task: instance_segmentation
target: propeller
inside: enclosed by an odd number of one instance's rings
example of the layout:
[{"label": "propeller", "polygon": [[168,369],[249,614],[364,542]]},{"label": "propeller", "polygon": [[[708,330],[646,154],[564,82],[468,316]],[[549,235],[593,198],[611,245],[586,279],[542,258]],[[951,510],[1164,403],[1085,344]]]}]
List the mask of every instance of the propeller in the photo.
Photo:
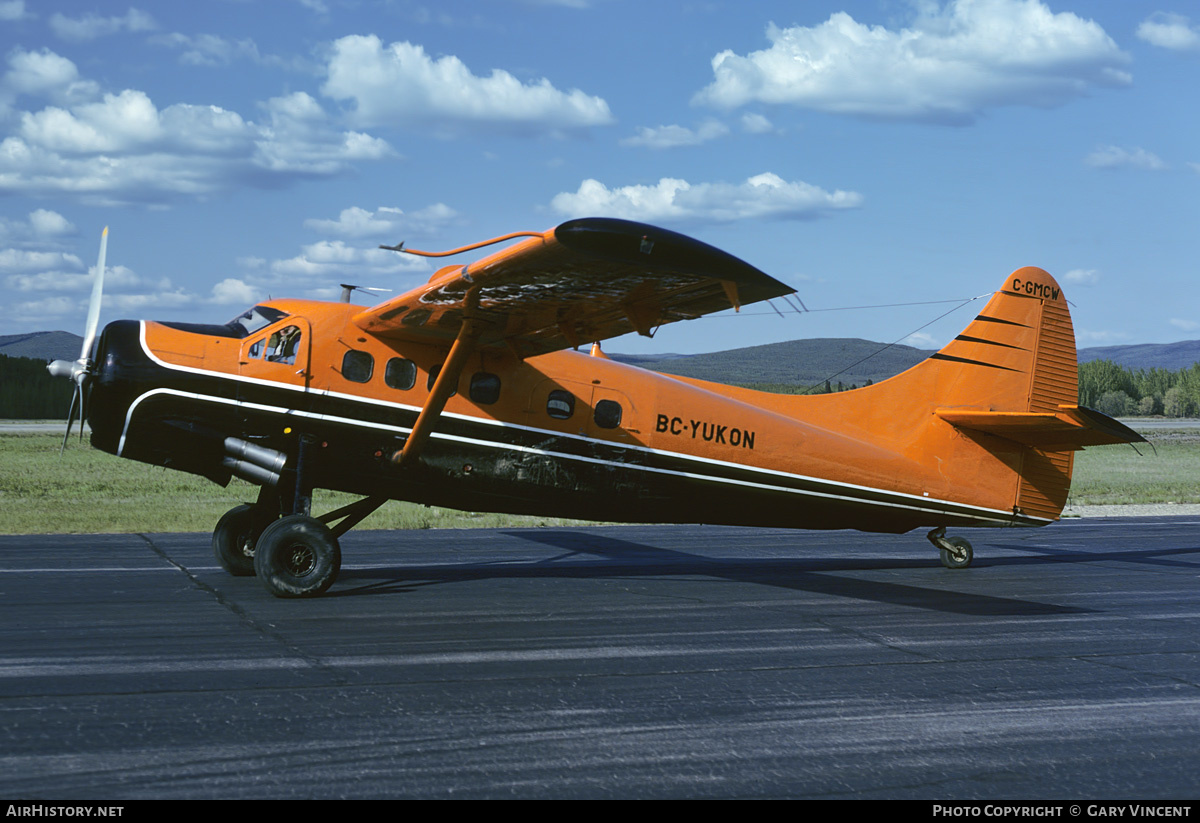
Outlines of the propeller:
[{"label": "propeller", "polygon": [[47,368],[52,376],[70,378],[75,384],[60,455],[65,451],[65,447],[70,435],[77,407],[80,414],[80,438],[82,442],[84,421],[86,417],[86,396],[85,388],[93,372],[94,363],[91,355],[96,336],[102,295],[108,232],[108,227],[104,227],[102,234],[94,284],[90,300],[83,342],[79,359],[75,361],[55,360],[48,364]]}]

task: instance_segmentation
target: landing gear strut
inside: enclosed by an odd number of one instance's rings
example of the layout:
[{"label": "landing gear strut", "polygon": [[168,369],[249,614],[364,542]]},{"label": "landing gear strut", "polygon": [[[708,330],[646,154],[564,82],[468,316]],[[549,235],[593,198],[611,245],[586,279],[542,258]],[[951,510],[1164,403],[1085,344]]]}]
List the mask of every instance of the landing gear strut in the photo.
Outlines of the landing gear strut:
[{"label": "landing gear strut", "polygon": [[960,537],[945,537],[945,526],[934,529],[928,533],[927,538],[940,550],[941,564],[948,569],[960,569],[969,567],[973,560],[973,548],[969,541]]}]

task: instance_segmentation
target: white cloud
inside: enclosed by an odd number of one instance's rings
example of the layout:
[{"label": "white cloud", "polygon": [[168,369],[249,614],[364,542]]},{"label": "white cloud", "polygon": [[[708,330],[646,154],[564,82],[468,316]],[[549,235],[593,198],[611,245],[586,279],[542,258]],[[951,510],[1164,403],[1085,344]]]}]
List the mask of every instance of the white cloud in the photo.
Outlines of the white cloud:
[{"label": "white cloud", "polygon": [[0,242],[27,245],[41,245],[52,244],[59,239],[76,233],[76,227],[60,214],[51,210],[37,209],[30,213],[27,220],[23,221],[0,217]]},{"label": "white cloud", "polygon": [[1085,286],[1094,286],[1099,282],[1100,276],[1097,270],[1074,269],[1065,273],[1063,277],[1064,282],[1074,285]]},{"label": "white cloud", "polygon": [[637,136],[621,139],[620,145],[637,146],[659,149],[696,145],[723,137],[729,133],[729,128],[717,120],[707,120],[694,130],[678,125],[659,126],[655,128],[639,127]]},{"label": "white cloud", "polygon": [[526,85],[504,70],[495,69],[487,78],[474,75],[460,59],[450,54],[434,60],[418,45],[400,41],[384,47],[379,37],[371,36],[345,36],[333,44],[322,94],[337,100],[353,103],[350,115],[359,125],[372,126],[386,124],[402,128],[428,128],[447,136],[463,131],[478,130],[533,134],[579,129],[613,122],[607,102],[576,89],[566,93],[555,88],[546,78]]},{"label": "white cloud", "polygon": [[24,0],[3,0],[0,4],[0,21],[14,21],[22,19],[33,16],[26,13]]},{"label": "white cloud", "polygon": [[342,210],[337,220],[307,219],[304,225],[320,233],[353,239],[369,237],[399,237],[405,234],[429,235],[458,220],[459,215],[455,210],[440,202],[409,213],[394,207],[381,207],[372,212],[357,206]]},{"label": "white cloud", "polygon": [[901,342],[905,345],[920,349],[934,349],[939,347],[939,342],[937,338],[925,332],[916,332],[904,338]]},{"label": "white cloud", "polygon": [[123,31],[136,32],[152,30],[157,26],[149,14],[131,7],[123,16],[102,17],[94,13],[90,13],[78,18],[70,18],[60,13],[53,14],[49,19],[49,24],[53,32],[62,39],[70,41],[80,42],[114,34]]},{"label": "white cloud", "polygon": [[585,180],[576,192],[556,194],[551,203],[552,210],[571,217],[606,216],[649,222],[730,222],[742,219],[813,219],[830,211],[858,207],[863,199],[859,193],[842,191],[830,192],[801,181],[789,182],[772,173],[765,173],[750,178],[741,184],[713,183],[691,184],[682,179],[663,178],[655,186],[633,185],[610,189],[595,179]]},{"label": "white cloud", "polygon": [[756,102],[793,105],[860,117],[958,124],[970,123],[991,107],[1014,105],[1048,107],[1062,104],[1098,86],[1126,86],[1131,79],[1123,69],[1129,59],[1099,25],[1070,13],[1053,13],[1039,0],[952,0],[943,8],[926,2],[911,26],[897,31],[859,23],[842,11],[814,27],[767,28],[771,47],[741,57],[728,49],[713,57],[714,82],[697,94],[693,101],[728,109]]},{"label": "white cloud", "polygon": [[93,85],[80,80],[73,63],[50,52],[17,52],[9,57],[10,69],[0,89],[0,101],[15,99],[17,92],[51,98],[58,104],[10,115],[15,127],[0,143],[0,193],[70,195],[95,203],[162,202],[181,196],[201,195],[246,186],[276,187],[300,178],[337,175],[347,172],[355,162],[395,156],[386,141],[366,134],[337,128],[315,99],[301,91],[260,103],[262,117],[256,122],[216,106],[178,103],[160,110],[145,92],[129,89],[100,96]]},{"label": "white cloud", "polygon": [[1149,171],[1159,171],[1167,168],[1167,164],[1156,155],[1141,148],[1127,149],[1111,145],[1098,148],[1084,159],[1084,163],[1089,166],[1099,168],[1131,168]]},{"label": "white cloud", "polygon": [[[63,269],[78,270],[83,268],[83,262],[76,255],[59,252],[33,250],[9,249],[0,250],[0,271],[21,273]],[[20,275],[9,275],[9,280]]]},{"label": "white cloud", "polygon": [[272,261],[265,272],[248,276],[247,280],[253,285],[264,287],[286,285],[295,289],[298,283],[316,286],[358,281],[364,278],[393,276],[428,271],[430,266],[426,259],[375,248],[363,248],[352,246],[340,240],[325,241],[303,246],[300,254],[292,258]]},{"label": "white cloud", "polygon": [[211,301],[219,305],[250,305],[258,302],[266,294],[263,289],[248,284],[242,280],[234,278],[226,278],[212,287],[211,294]]},{"label": "white cloud", "polygon": [[1200,50],[1200,27],[1193,25],[1187,17],[1175,13],[1156,12],[1139,25],[1136,33],[1139,38],[1155,46],[1178,51]]},{"label": "white cloud", "polygon": [[1179,328],[1185,331],[1194,331],[1200,327],[1200,322],[1179,318],[1171,318],[1169,321],[1170,324]]},{"label": "white cloud", "polygon": [[1131,335],[1126,332],[1107,330],[1090,330],[1076,328],[1077,342],[1095,346],[1123,344],[1131,339]]},{"label": "white cloud", "polygon": [[230,65],[238,60],[247,60],[258,65],[275,67],[289,70],[315,73],[319,70],[316,65],[302,58],[288,58],[262,54],[254,40],[247,38],[232,40],[216,35],[206,34],[188,35],[176,32],[149,37],[149,43],[179,50],[179,62],[185,65],[205,67],[222,67]]},{"label": "white cloud", "polygon": [[66,104],[91,100],[100,92],[95,82],[81,80],[75,63],[45,48],[40,51],[28,51],[18,48],[8,54],[8,69],[0,82],[0,111],[6,108],[22,95],[45,98],[57,103]]},{"label": "white cloud", "polygon": [[741,122],[743,130],[749,133],[756,134],[762,134],[774,132],[775,128],[769,119],[762,115],[757,113],[745,113],[741,118]]}]

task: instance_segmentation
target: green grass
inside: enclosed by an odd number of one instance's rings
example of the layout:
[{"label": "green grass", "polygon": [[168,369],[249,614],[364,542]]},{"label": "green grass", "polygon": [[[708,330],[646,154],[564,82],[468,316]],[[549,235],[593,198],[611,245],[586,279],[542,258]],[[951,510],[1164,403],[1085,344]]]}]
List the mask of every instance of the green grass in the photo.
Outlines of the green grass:
[{"label": "green grass", "polygon": [[1074,505],[1105,505],[1167,503],[1200,503],[1200,430],[1161,431],[1143,432],[1153,445],[1137,444],[1140,455],[1128,446],[1109,446],[1087,449],[1077,455],[1069,504]]},{"label": "green grass", "polygon": [[[255,501],[258,488],[235,479],[226,489],[197,476],[155,467],[99,452],[73,438],[60,458],[61,434],[2,433],[0,443],[0,534],[182,532],[211,531],[219,518],[235,504]],[[565,519],[462,512],[391,500],[361,523],[361,528],[408,529],[568,525],[577,522]],[[326,512],[359,499],[354,496],[320,490],[314,495],[313,512]]]},{"label": "green grass", "polygon": [[[113,457],[72,439],[64,455],[58,456],[61,435],[54,433],[2,433],[0,445],[0,534],[60,533],[105,533],[210,531],[223,513],[238,503],[255,500],[257,488],[236,480],[225,489],[201,478]],[[1139,445],[1141,456],[1130,447],[1112,446],[1088,449],[1077,456],[1070,504],[1099,505],[1142,503],[1200,503],[1200,430],[1148,432],[1154,448]],[[392,501],[364,521],[363,528],[407,529],[563,525],[575,522],[562,519],[469,513]],[[314,500],[314,511],[327,512],[356,498],[338,493],[318,492]]]}]

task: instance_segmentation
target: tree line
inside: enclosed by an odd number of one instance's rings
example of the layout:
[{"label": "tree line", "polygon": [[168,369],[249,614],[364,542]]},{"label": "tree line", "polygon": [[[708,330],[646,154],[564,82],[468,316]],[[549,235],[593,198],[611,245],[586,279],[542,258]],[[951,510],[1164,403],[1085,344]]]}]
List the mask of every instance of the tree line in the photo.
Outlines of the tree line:
[{"label": "tree line", "polygon": [[66,417],[71,402],[73,386],[70,381],[52,377],[47,370],[45,362],[38,359],[0,355],[0,418],[13,419],[61,419]]},{"label": "tree line", "polygon": [[1168,417],[1194,417],[1200,414],[1200,363],[1175,371],[1162,368],[1129,369],[1107,360],[1093,360],[1079,365],[1079,404],[1115,417],[1162,415]]}]

